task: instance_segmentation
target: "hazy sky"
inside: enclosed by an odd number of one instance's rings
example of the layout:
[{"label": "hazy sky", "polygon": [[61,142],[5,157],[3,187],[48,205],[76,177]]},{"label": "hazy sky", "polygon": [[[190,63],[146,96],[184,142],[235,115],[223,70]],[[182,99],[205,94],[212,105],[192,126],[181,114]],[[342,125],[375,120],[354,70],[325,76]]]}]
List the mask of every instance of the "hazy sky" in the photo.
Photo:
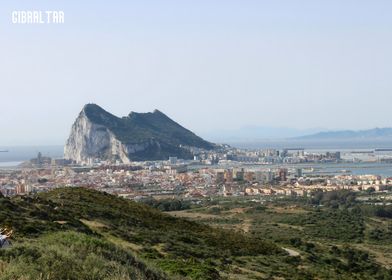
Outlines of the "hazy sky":
[{"label": "hazy sky", "polygon": [[[126,115],[131,111],[145,112],[158,108],[186,127],[203,136],[217,129],[228,130],[246,126],[292,127],[302,129],[320,127],[331,129],[351,128],[355,129],[391,126],[392,80],[392,0],[319,0],[264,0],[210,0],[70,1],[39,1],[1,0],[0,6],[0,145],[23,144],[63,144],[77,115],[85,103],[94,102],[118,116]],[[65,25],[14,25],[10,22],[12,10],[64,10]]]}]

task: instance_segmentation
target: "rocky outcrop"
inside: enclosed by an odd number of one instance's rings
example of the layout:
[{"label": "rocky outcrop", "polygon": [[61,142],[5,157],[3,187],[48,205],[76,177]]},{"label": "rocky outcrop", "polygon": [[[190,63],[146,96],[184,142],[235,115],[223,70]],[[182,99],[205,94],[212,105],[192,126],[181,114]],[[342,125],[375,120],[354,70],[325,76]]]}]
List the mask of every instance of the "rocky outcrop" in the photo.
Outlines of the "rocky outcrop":
[{"label": "rocky outcrop", "polygon": [[64,157],[67,159],[71,159],[80,164],[89,163],[103,158],[108,159],[114,155],[119,157],[124,163],[129,161],[124,148],[125,148],[120,141],[118,141],[110,130],[104,126],[91,122],[86,115],[85,109],[83,110],[78,117],[72,127],[71,132],[64,149]]},{"label": "rocky outcrop", "polygon": [[[209,149],[213,146],[177,124],[162,113],[158,111],[144,114],[132,113],[128,117],[120,118],[115,117],[98,106],[93,104],[88,104],[83,109],[72,126],[71,132],[64,149],[64,155],[65,159],[70,159],[79,164],[90,164],[94,162],[103,160],[118,161],[125,163],[135,160],[148,160],[167,159],[168,156],[176,156],[186,158],[192,156],[188,149],[184,149],[185,146],[203,148]],[[177,137],[171,139],[161,131],[172,129]],[[159,124],[160,117],[167,128],[160,131],[154,131],[160,129]],[[186,142],[197,143],[197,139],[202,145],[190,145]],[[180,134],[181,129],[185,130],[184,134]],[[192,139],[187,139],[189,132]],[[155,130],[150,127],[156,127]]]}]

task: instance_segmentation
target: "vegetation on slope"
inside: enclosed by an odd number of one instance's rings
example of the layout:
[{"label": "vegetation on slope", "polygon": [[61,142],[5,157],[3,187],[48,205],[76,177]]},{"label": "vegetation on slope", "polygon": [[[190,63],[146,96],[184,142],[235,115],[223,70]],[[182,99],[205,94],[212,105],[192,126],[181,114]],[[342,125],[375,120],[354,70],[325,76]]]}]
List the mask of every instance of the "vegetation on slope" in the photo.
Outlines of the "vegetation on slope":
[{"label": "vegetation on slope", "polygon": [[246,232],[254,236],[260,236],[289,251],[291,256],[282,257],[277,255],[267,256],[242,257],[234,258],[231,267],[238,267],[228,274],[229,279],[273,279],[277,277],[284,279],[392,279],[392,240],[389,236],[392,232],[392,219],[388,217],[390,206],[372,206],[352,199],[353,194],[344,191],[340,192],[324,193],[321,197],[305,198],[269,197],[217,198],[213,200],[208,200],[188,210],[168,212],[178,217],[183,217],[217,227]]},{"label": "vegetation on slope", "polygon": [[[0,279],[58,279],[158,279],[180,277],[195,279],[219,279],[233,258],[266,255],[285,256],[284,252],[273,244],[255,236],[214,228],[209,226],[169,216],[147,206],[96,191],[80,188],[63,188],[31,197],[0,198],[0,218],[3,225],[11,226],[15,231],[15,239],[13,248],[0,251],[1,273]],[[90,268],[96,263],[96,277],[90,278],[80,271]],[[61,264],[70,269],[60,269]],[[22,269],[24,263],[28,269]],[[134,255],[141,259],[138,262]]]},{"label": "vegetation on slope", "polygon": [[[226,198],[204,201],[202,205],[193,206],[179,201],[146,201],[155,207],[171,211],[170,216],[148,206],[103,193],[81,188],[60,188],[47,193],[26,197],[0,198],[0,226],[10,226],[16,230],[12,248],[0,250],[0,279],[172,279],[391,279],[392,255],[392,221],[389,206],[376,206],[360,203],[352,199],[352,195],[344,192],[327,194],[311,199],[276,199],[262,203],[242,198]],[[329,206],[316,206],[321,203]]]},{"label": "vegetation on slope", "polygon": [[17,242],[12,249],[0,250],[0,279],[30,279],[34,280],[45,279],[71,279],[69,280],[90,279],[124,280],[133,279],[168,279],[162,272],[149,269],[144,263],[137,260],[131,252],[101,238],[96,237],[71,231],[69,232],[59,232],[43,235],[36,239]]}]

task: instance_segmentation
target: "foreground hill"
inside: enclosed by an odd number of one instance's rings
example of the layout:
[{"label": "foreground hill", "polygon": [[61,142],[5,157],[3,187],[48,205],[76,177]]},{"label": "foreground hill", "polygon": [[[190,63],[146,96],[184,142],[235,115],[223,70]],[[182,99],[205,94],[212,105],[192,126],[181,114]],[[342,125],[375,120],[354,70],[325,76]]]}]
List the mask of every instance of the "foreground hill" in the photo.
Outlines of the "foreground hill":
[{"label": "foreground hill", "polygon": [[[365,214],[370,210],[369,206],[342,210],[327,208],[323,210],[305,205],[303,200],[269,202],[266,207],[245,198],[228,198],[204,201],[202,206],[184,211],[172,212],[173,217],[145,205],[96,191],[80,188],[61,188],[45,193],[27,197],[0,198],[0,226],[11,226],[15,232],[12,248],[0,249],[0,280],[73,279],[77,280],[104,279],[120,280],[137,279],[290,279],[392,279],[389,256],[391,252],[390,223],[386,220],[380,221],[375,215]],[[179,218],[173,215],[188,217]]]},{"label": "foreground hill", "polygon": [[65,158],[74,160],[79,163],[84,163],[89,161],[98,159],[105,160],[119,160],[125,163],[130,161],[147,160],[159,160],[166,159],[170,156],[174,156],[187,159],[192,157],[191,150],[196,148],[201,149],[213,149],[214,145],[204,140],[172,120],[160,111],[156,110],[151,113],[138,113],[132,112],[126,117],[119,118],[111,114],[95,104],[87,104],[81,112],[72,127],[71,133],[67,141],[65,148]]},{"label": "foreground hill", "polygon": [[0,250],[0,279],[181,279],[220,279],[223,271],[227,270],[232,258],[239,257],[250,257],[260,255],[282,257],[286,254],[278,247],[257,237],[214,228],[209,226],[169,216],[142,204],[136,203],[100,192],[79,188],[64,188],[31,197],[0,198],[0,224],[10,226],[15,230],[14,244],[12,248]]}]

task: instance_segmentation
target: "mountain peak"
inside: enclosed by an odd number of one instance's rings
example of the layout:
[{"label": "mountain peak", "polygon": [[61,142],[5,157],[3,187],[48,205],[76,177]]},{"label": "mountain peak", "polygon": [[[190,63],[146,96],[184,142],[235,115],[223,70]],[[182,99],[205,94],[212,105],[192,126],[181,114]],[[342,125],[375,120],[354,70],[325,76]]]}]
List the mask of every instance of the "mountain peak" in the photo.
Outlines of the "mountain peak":
[{"label": "mountain peak", "polygon": [[170,156],[175,156],[186,159],[193,157],[191,148],[212,149],[216,146],[204,140],[180,125],[158,110],[147,113],[142,113],[132,112],[126,117],[120,118],[106,111],[96,104],[91,103],[85,105],[82,110],[88,121],[81,115],[75,122],[65,148],[65,158],[72,159],[78,162],[89,162],[92,160],[119,160],[125,163],[137,160],[161,160],[166,159]]},{"label": "mountain peak", "polygon": [[160,111],[161,110],[156,109],[152,112],[155,114],[161,114],[166,115]]},{"label": "mountain peak", "polygon": [[87,111],[96,110],[104,110],[103,108],[98,105],[94,103],[89,103],[85,105],[84,106],[82,110],[82,111],[86,111],[85,112]]}]

